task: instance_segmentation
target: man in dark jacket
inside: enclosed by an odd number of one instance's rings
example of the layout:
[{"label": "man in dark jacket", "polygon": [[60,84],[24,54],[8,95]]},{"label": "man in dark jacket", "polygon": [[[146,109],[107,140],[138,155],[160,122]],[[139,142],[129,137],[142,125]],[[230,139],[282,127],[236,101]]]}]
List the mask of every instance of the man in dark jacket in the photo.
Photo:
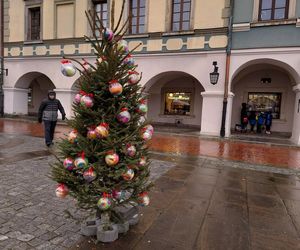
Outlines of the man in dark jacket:
[{"label": "man in dark jacket", "polygon": [[44,99],[39,107],[38,118],[39,123],[43,123],[41,122],[44,121],[45,137],[45,141],[47,146],[50,147],[53,143],[54,133],[57,121],[58,113],[58,109],[62,115],[62,120],[66,119],[65,118],[65,112],[63,107],[58,99],[56,99],[56,94],[53,90],[49,90],[51,91],[48,91],[48,98]]}]

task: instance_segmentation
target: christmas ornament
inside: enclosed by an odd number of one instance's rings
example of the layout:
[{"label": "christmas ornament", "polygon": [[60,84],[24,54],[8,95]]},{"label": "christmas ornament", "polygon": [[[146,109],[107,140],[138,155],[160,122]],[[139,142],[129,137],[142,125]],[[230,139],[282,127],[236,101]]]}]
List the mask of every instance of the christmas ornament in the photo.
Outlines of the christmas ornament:
[{"label": "christmas ornament", "polygon": [[132,145],[128,144],[130,145],[127,145],[126,150],[126,154],[131,157],[133,157],[136,153],[136,147]]},{"label": "christmas ornament", "polygon": [[81,102],[82,95],[81,95],[78,93],[77,93],[74,98],[75,103],[78,104]]},{"label": "christmas ornament", "polygon": [[147,164],[147,160],[146,157],[142,156],[140,159],[139,163],[137,164],[140,166],[145,166]]},{"label": "christmas ornament", "polygon": [[119,200],[124,200],[126,197],[126,192],[122,190],[121,191],[117,190],[113,190],[112,195],[114,199]]},{"label": "christmas ornament", "polygon": [[148,206],[150,202],[150,200],[148,195],[145,191],[144,193],[139,194],[138,201],[139,205],[144,206]]},{"label": "christmas ornament", "polygon": [[126,172],[122,174],[123,179],[127,181],[129,181],[133,179],[134,175],[134,170],[133,170],[129,168]]},{"label": "christmas ornament", "polygon": [[91,182],[96,179],[96,172],[95,172],[93,167],[90,167],[88,170],[83,173],[83,177],[88,183]]},{"label": "christmas ornament", "polygon": [[119,161],[119,155],[113,152],[109,152],[105,157],[105,161],[108,166],[112,166],[116,165]]},{"label": "christmas ornament", "polygon": [[108,28],[105,28],[104,33],[103,34],[105,39],[110,42],[113,40],[114,36],[114,35],[113,31]]},{"label": "christmas ornament", "polygon": [[71,171],[74,167],[74,160],[72,158],[68,157],[66,158],[65,159],[63,163],[64,167],[68,170]]},{"label": "christmas ornament", "polygon": [[60,185],[59,183],[56,189],[56,196],[60,198],[63,198],[67,196],[69,192],[69,191],[66,185],[61,183]]},{"label": "christmas ornament", "polygon": [[129,55],[124,59],[124,63],[130,66],[134,66],[134,62],[135,64],[134,60],[131,55]]},{"label": "christmas ornament", "polygon": [[77,130],[73,130],[69,133],[68,137],[68,141],[71,143],[76,143],[77,142],[77,138],[78,134]]},{"label": "christmas ornament", "polygon": [[130,113],[129,113],[127,108],[122,108],[120,113],[117,116],[117,120],[122,123],[128,123],[130,121],[131,117]]},{"label": "christmas ornament", "polygon": [[88,164],[88,161],[85,157],[83,152],[81,155],[82,156],[77,157],[74,162],[75,167],[80,168],[86,168]]},{"label": "christmas ornament", "polygon": [[114,95],[118,95],[122,93],[123,89],[122,85],[116,80],[113,80],[109,82],[109,89],[110,93]]},{"label": "christmas ornament", "polygon": [[128,81],[129,85],[132,85],[137,84],[140,79],[139,74],[135,71],[129,71],[128,74],[129,72]]},{"label": "christmas ornament", "polygon": [[71,77],[75,75],[76,73],[76,69],[75,67],[70,60],[61,60],[61,71],[64,76]]},{"label": "christmas ornament", "polygon": [[95,132],[96,132],[98,137],[100,138],[104,138],[108,137],[109,133],[108,127],[109,128],[108,124],[104,123],[101,123],[100,125],[95,128]]},{"label": "christmas ornament", "polygon": [[98,136],[97,132],[93,129],[89,129],[87,133],[87,135],[88,139],[89,139],[93,140],[97,138]]},{"label": "christmas ornament", "polygon": [[87,61],[83,60],[83,61],[82,65],[85,71],[90,72],[92,71],[92,69],[90,65]]},{"label": "christmas ornament", "polygon": [[128,52],[128,44],[126,40],[122,40],[118,42],[118,50],[120,50],[122,52]]},{"label": "christmas ornament", "polygon": [[83,96],[81,98],[81,105],[82,105],[88,108],[91,108],[94,104],[93,98],[87,95]]},{"label": "christmas ornament", "polygon": [[99,199],[97,205],[100,210],[106,210],[110,208],[111,206],[111,201],[108,196],[104,194],[104,196]]},{"label": "christmas ornament", "polygon": [[149,125],[144,126],[144,129],[148,131],[153,134],[154,133],[154,129],[152,125],[148,124]]},{"label": "christmas ornament", "polygon": [[141,100],[139,103],[138,108],[138,112],[141,114],[146,114],[148,110],[148,107],[146,103],[146,100]]}]

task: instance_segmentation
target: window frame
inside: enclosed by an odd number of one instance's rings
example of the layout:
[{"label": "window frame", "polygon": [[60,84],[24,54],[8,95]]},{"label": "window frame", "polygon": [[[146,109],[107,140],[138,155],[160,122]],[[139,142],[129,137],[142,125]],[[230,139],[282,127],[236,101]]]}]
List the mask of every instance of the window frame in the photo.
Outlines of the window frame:
[{"label": "window frame", "polygon": [[[25,18],[24,37],[24,42],[38,42],[42,41],[42,20],[42,5],[40,4],[29,4],[25,6]],[[38,39],[33,39],[32,34],[32,26],[31,28],[32,18],[31,11],[34,9],[38,9],[39,7],[39,35]]]},{"label": "window frame", "polygon": [[[283,102],[282,104],[283,97],[283,93],[281,92],[269,92],[249,91],[247,94],[247,103],[249,106],[250,99],[250,95],[268,95],[274,95],[278,96],[280,100],[279,105],[279,111],[277,112],[272,112],[272,114],[274,113],[278,114],[278,116],[276,119],[273,115],[273,119],[276,120],[281,120],[282,118],[282,110]],[[256,110],[254,111],[261,112],[265,112],[267,111],[262,111]]]},{"label": "window frame", "polygon": [[285,14],[284,18],[279,19],[275,19],[274,17],[275,13],[275,10],[279,8],[275,8],[276,0],[271,0],[272,2],[271,13],[271,17],[270,19],[262,20],[261,18],[262,8],[262,4],[263,0],[259,0],[259,6],[258,17],[258,21],[261,22],[275,21],[286,20],[289,18],[289,8],[290,0],[284,0],[286,1],[285,10]]},{"label": "window frame", "polygon": [[[128,6],[129,10],[128,13],[130,18],[128,28],[128,34],[131,35],[135,35],[148,33],[146,31],[146,23],[147,11],[146,13],[147,7],[147,0],[135,0],[137,1],[137,5],[136,9],[137,9],[136,21],[136,25],[132,25],[132,1],[134,0],[129,0],[128,3],[129,3]],[[140,15],[140,10],[141,8],[140,1],[144,1],[144,5],[145,13],[143,16]],[[140,21],[141,17],[145,18],[144,19],[144,25],[143,23],[144,31],[142,32],[140,32]],[[136,31],[134,34],[132,31],[132,27],[134,26],[136,27]]]},{"label": "window frame", "polygon": [[[109,27],[110,14],[109,9],[109,0],[99,0],[97,1],[93,1],[93,30],[96,31],[96,25],[97,21],[96,16],[98,13],[100,13],[101,17],[100,15],[99,19],[102,20],[103,13],[107,12],[106,13],[107,16],[105,20],[107,25],[103,24],[104,27]],[[106,10],[107,11],[103,11],[103,6],[100,5],[105,4],[107,5]],[[102,6],[100,8],[102,9],[99,11],[101,12],[97,12],[97,5],[98,5]]]},{"label": "window frame", "polygon": [[[190,92],[184,91],[179,92],[172,90],[173,91],[168,91],[164,92],[164,108],[163,113],[164,115],[177,116],[191,116],[192,104],[192,94],[194,93]],[[167,99],[169,94],[179,94],[181,93],[185,95],[189,95],[189,113],[187,114],[169,113],[166,112]],[[176,100],[175,98],[174,100]]]},{"label": "window frame", "polygon": [[180,13],[180,21],[175,23],[179,23],[179,30],[174,30],[174,0],[171,0],[171,31],[174,32],[178,32],[187,31],[191,30],[191,24],[192,6],[192,0],[187,0],[189,1],[190,7],[189,11],[185,11],[185,12],[189,12],[189,28],[187,29],[182,29],[183,23],[183,16],[184,12],[183,9],[185,1],[188,1],[186,0],[180,0],[180,12],[176,12],[176,13]]}]

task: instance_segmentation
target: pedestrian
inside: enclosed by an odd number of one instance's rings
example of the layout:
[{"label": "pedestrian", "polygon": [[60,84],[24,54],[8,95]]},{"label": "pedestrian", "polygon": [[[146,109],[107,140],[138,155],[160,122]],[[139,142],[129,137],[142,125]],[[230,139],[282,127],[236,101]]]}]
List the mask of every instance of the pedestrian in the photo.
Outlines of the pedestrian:
[{"label": "pedestrian", "polygon": [[261,133],[262,131],[262,126],[264,123],[264,116],[263,112],[260,112],[257,117],[257,133]]},{"label": "pedestrian", "polygon": [[250,131],[253,132],[254,132],[254,128],[256,124],[256,112],[254,111],[250,111],[249,119],[250,127],[251,127]]},{"label": "pedestrian", "polygon": [[266,130],[266,134],[271,134],[271,131],[270,131],[272,123],[272,118],[273,118],[272,116],[272,112],[270,111],[268,111],[266,115],[265,122]]},{"label": "pedestrian", "polygon": [[39,106],[38,118],[38,122],[40,123],[44,122],[45,144],[46,142],[47,147],[49,147],[54,144],[53,143],[54,134],[57,121],[58,114],[58,110],[59,110],[62,116],[62,120],[65,120],[65,112],[63,107],[58,99],[56,99],[56,94],[53,90],[49,90],[48,93],[48,97],[42,101],[40,107]]},{"label": "pedestrian", "polygon": [[241,132],[246,132],[247,130],[248,120],[247,105],[246,103],[242,103],[241,116]]}]

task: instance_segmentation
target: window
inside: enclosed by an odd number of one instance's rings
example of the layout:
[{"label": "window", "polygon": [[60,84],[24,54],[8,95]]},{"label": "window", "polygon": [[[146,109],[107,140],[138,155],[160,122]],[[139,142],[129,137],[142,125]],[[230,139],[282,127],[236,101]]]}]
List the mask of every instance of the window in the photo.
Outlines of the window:
[{"label": "window", "polygon": [[270,20],[274,20],[287,19],[288,17],[288,10],[289,0],[260,0],[260,4],[259,19],[261,21]]},{"label": "window", "polygon": [[[101,20],[102,23],[104,27],[108,27],[108,6],[107,1],[96,1],[98,2],[94,2],[94,12],[95,10],[94,17],[94,29],[96,29],[96,27],[101,27],[100,23],[99,23],[98,19]],[[96,30],[96,35],[98,36],[101,34],[97,34],[100,32]],[[96,17],[97,15],[98,17],[98,18]]]},{"label": "window", "polygon": [[32,95],[33,97],[33,91],[31,87],[29,87],[28,90],[28,106],[32,106],[33,104]]},{"label": "window", "polygon": [[169,115],[190,115],[191,109],[191,93],[174,92],[170,92],[165,94],[165,109],[164,114]]},{"label": "window", "polygon": [[145,0],[130,0],[129,3],[130,15],[131,17],[129,25],[129,33],[131,34],[135,34],[144,33],[145,31]]},{"label": "window", "polygon": [[248,104],[249,110],[260,112],[264,112],[271,111],[274,119],[280,119],[281,98],[281,93],[271,93],[251,92],[253,93],[248,93]]},{"label": "window", "polygon": [[172,31],[181,31],[188,30],[190,29],[190,25],[191,5],[191,0],[173,0],[172,5]]},{"label": "window", "polygon": [[28,19],[27,36],[27,40],[40,40],[40,31],[41,26],[40,17],[40,7],[35,7],[33,8],[29,8],[28,11]]}]

